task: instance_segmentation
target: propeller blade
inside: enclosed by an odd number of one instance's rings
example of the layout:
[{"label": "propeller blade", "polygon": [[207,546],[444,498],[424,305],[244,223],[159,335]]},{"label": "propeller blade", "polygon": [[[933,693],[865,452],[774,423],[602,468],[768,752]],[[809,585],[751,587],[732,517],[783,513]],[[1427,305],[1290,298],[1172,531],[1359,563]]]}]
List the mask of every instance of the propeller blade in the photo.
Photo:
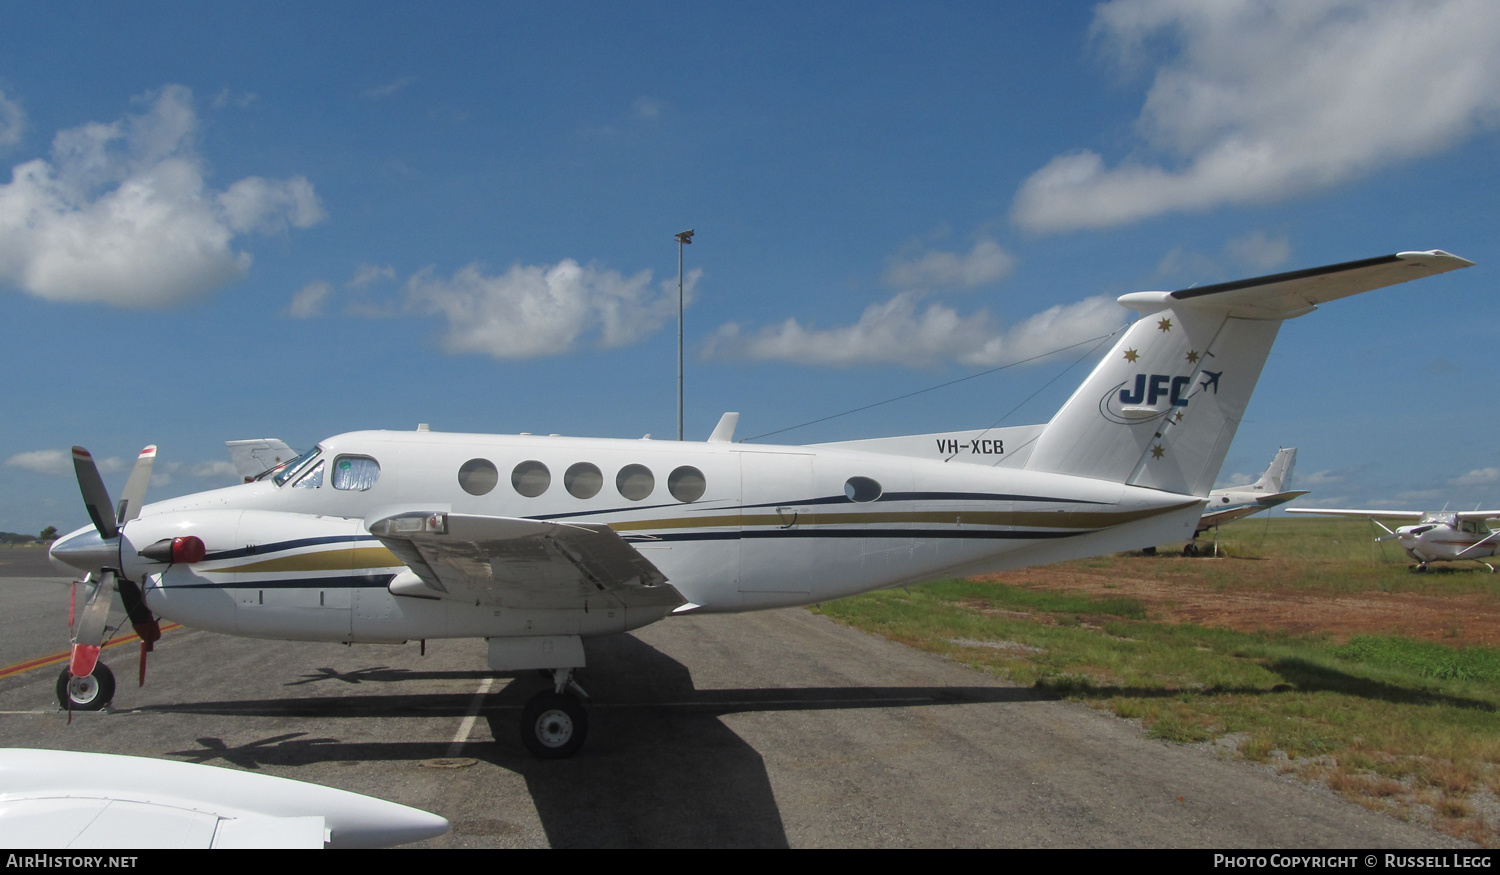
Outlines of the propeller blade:
[{"label": "propeller blade", "polygon": [[[99,574],[98,581],[86,586],[87,597],[84,605],[79,614],[77,623],[73,630],[73,644],[97,646],[103,643],[110,610],[116,588],[116,574],[112,571],[106,570]],[[91,672],[73,672],[78,676],[86,675]]]},{"label": "propeller blade", "polygon": [[123,525],[137,518],[143,505],[154,461],[158,448],[153,445],[146,447],[141,451],[124,488],[116,513],[118,525]]},{"label": "propeller blade", "polygon": [[116,587],[116,577],[114,572],[105,570],[99,580],[90,589],[90,594],[74,629],[69,670],[74,677],[85,677],[93,673],[104,638],[110,609]]},{"label": "propeller blade", "polygon": [[116,537],[118,533],[118,524],[109,495],[93,459],[87,450],[75,445],[72,449],[75,471],[86,507],[93,523],[100,536],[106,540]]}]

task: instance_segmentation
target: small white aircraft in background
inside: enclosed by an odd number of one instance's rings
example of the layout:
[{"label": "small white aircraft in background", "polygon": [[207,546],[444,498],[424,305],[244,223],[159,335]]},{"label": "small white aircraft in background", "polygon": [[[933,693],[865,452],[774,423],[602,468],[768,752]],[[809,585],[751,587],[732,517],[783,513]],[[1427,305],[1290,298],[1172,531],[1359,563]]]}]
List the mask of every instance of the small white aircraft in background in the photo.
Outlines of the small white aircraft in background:
[{"label": "small white aircraft in background", "polygon": [[[74,447],[75,470],[93,523],[55,542],[52,559],[84,573],[71,662],[58,681],[59,700],[66,708],[102,708],[113,695],[113,676],[97,659],[116,592],[143,643],[142,656],[159,634],[156,617],[227,634],[278,639],[384,643],[446,637],[483,637],[494,672],[546,670],[553,682],[522,710],[521,739],[538,757],[568,757],[584,743],[588,717],[574,672],[585,665],[583,638],[628,632],[674,614],[743,611],[809,604],[887,587],[1090,556],[1191,538],[1280,325],[1335,299],[1468,266],[1468,260],[1437,251],[1409,252],[1185,290],[1136,292],[1118,300],[1140,315],[1048,424],[797,446],[733,443],[737,414],[726,414],[706,443],[374,430],[337,435],[246,484],[143,505],[155,448],[143,452],[115,508],[87,451]],[[273,461],[286,445],[266,440]]]},{"label": "small white aircraft in background", "polygon": [[[1473,560],[1485,565],[1492,574],[1497,569],[1483,560],[1500,552],[1500,532],[1491,532],[1485,520],[1500,518],[1500,510],[1446,511],[1435,512],[1339,509],[1288,509],[1288,513],[1313,514],[1368,518],[1387,533],[1376,541],[1396,540],[1416,563],[1412,570],[1426,572],[1430,562]],[[1414,520],[1412,524],[1399,526],[1394,530],[1382,523],[1381,519],[1392,520]]]},{"label": "small white aircraft in background", "polygon": [[0,749],[0,847],[48,849],[273,848],[384,848],[442,835],[450,829],[447,820],[429,812],[355,793],[294,780],[203,765],[119,755],[48,750]]},{"label": "small white aircraft in background", "polygon": [[1259,479],[1252,484],[1212,490],[1191,542],[1184,547],[1184,556],[1197,556],[1199,551],[1196,541],[1197,535],[1208,529],[1281,505],[1308,493],[1307,491],[1284,491],[1289,484],[1295,462],[1296,448],[1282,448]]}]

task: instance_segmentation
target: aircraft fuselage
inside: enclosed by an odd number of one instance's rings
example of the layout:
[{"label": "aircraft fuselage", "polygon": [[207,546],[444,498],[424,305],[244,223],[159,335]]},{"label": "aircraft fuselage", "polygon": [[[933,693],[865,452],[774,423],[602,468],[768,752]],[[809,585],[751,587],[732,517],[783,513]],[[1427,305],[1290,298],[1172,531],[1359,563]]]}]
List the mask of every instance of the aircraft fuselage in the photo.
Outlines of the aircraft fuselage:
[{"label": "aircraft fuselage", "polygon": [[[367,530],[368,523],[396,512],[441,512],[608,525],[655,566],[689,602],[681,610],[723,612],[807,604],[946,575],[1037,564],[1191,535],[1203,499],[1087,478],[830,448],[368,430],[324,440],[320,453],[273,478],[150,504],[120,539],[118,567],[126,578],[145,582],[147,606],[162,616],[191,626],[238,635],[303,640],[394,642],[421,638],[601,635],[637,628],[665,617],[671,607],[626,608],[603,596],[586,610],[538,608],[509,593],[465,602],[394,594],[412,573]],[[166,566],[137,554],[152,543],[189,533],[202,539],[208,553],[201,562]],[[59,543],[64,554],[98,535],[85,528]]]}]

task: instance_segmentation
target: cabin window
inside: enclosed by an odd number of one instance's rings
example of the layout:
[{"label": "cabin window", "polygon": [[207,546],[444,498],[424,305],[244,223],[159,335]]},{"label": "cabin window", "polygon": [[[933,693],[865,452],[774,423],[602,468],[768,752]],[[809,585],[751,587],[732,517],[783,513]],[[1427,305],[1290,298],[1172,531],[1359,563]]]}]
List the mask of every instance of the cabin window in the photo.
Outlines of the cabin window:
[{"label": "cabin window", "polygon": [[542,462],[534,460],[528,460],[518,463],[513,470],[511,480],[515,491],[525,497],[537,497],[544,493],[550,485],[550,471]]},{"label": "cabin window", "polygon": [[333,464],[331,484],[335,489],[343,490],[364,491],[374,486],[380,475],[380,464],[371,457],[350,455],[336,457]]},{"label": "cabin window", "polygon": [[315,467],[299,479],[293,485],[294,488],[317,488],[321,486],[323,481],[323,476],[324,464],[320,460]]},{"label": "cabin window", "polygon": [[883,491],[881,485],[871,478],[858,476],[847,479],[845,486],[845,494],[852,502],[872,502],[881,497]]},{"label": "cabin window", "polygon": [[496,485],[498,481],[498,471],[495,465],[487,459],[475,458],[464,463],[458,473],[458,480],[460,485],[466,493],[477,496],[488,494]]},{"label": "cabin window", "polygon": [[688,503],[698,500],[705,493],[706,483],[703,473],[697,468],[690,466],[680,466],[669,475],[668,482],[668,488],[673,497],[681,502]]},{"label": "cabin window", "polygon": [[565,488],[573,496],[580,499],[588,499],[596,496],[602,487],[603,480],[602,473],[598,467],[590,463],[584,462],[572,464],[566,471],[564,477]]},{"label": "cabin window", "polygon": [[619,471],[616,479],[618,492],[628,500],[637,501],[643,500],[650,495],[654,488],[654,475],[646,466],[636,464],[626,466]]}]

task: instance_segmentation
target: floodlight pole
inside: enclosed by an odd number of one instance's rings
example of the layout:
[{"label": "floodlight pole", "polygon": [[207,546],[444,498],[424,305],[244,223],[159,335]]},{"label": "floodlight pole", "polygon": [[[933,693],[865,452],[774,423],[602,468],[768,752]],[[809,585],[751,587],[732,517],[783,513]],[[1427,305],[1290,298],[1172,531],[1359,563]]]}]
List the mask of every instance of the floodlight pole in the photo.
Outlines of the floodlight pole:
[{"label": "floodlight pole", "polygon": [[679,245],[679,323],[677,353],[677,438],[680,442],[684,439],[683,372],[683,325],[684,303],[683,266],[683,246],[691,244],[694,231],[690,229],[674,235]]}]

